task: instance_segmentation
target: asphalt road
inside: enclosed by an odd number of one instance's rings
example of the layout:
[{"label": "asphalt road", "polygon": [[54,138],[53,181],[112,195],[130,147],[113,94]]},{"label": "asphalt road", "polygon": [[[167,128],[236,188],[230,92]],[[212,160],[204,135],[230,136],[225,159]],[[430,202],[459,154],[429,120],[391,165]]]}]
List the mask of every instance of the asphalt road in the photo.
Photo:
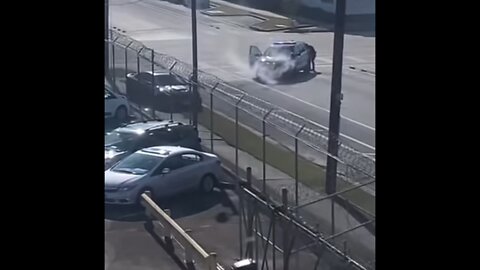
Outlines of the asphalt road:
[{"label": "asphalt road", "polygon": [[[220,19],[198,13],[198,57],[200,69],[213,74],[251,94],[316,122],[328,128],[328,120],[331,80],[333,33],[310,33],[306,34],[290,33],[266,33],[252,31],[231,17]],[[341,129],[344,139],[361,151],[367,153],[375,153],[375,38],[370,35],[345,35],[343,93]],[[126,31],[125,33],[157,51],[171,55],[183,61],[191,63],[191,42],[190,11],[185,7],[158,0],[110,0],[111,25]],[[317,74],[304,75],[293,81],[271,85],[266,85],[252,80],[252,75],[247,63],[249,45],[256,45],[264,50],[273,40],[304,40],[315,46],[317,53],[316,64]],[[364,69],[370,72],[363,72],[359,69]]]}]

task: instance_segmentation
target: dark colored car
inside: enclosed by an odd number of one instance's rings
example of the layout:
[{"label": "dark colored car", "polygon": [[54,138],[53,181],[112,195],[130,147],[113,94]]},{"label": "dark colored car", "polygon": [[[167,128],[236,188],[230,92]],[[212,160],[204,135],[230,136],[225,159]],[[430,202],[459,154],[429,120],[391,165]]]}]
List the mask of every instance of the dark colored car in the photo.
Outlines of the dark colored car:
[{"label": "dark colored car", "polygon": [[249,61],[250,67],[254,69],[255,77],[264,80],[272,79],[277,80],[296,73],[300,71],[309,71],[311,55],[308,50],[307,44],[305,42],[291,41],[279,41],[272,44],[262,53],[258,47],[254,46],[250,46]]},{"label": "dark colored car", "polygon": [[[176,113],[191,112],[195,110],[199,111],[201,107],[201,101],[198,95],[194,95],[189,84],[182,79],[172,74],[168,71],[164,71],[160,70],[153,73],[149,71],[137,73],[131,73],[127,74],[127,96],[130,101],[135,103],[144,107],[152,108],[158,111],[170,113]],[[152,82],[154,86],[152,88]]]},{"label": "dark colored car", "polygon": [[105,170],[125,157],[143,148],[155,146],[180,146],[197,150],[201,150],[200,141],[197,129],[191,125],[187,125],[174,121],[160,121],[155,120],[151,121],[146,121],[136,122],[124,125],[105,134]]}]

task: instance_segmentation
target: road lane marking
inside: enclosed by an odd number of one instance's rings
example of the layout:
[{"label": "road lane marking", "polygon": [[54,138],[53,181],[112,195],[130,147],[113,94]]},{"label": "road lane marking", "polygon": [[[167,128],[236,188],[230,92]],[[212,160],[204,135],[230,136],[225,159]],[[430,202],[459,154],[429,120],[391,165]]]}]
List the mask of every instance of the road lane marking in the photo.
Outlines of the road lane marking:
[{"label": "road lane marking", "polygon": [[[229,72],[227,73],[231,75],[241,79],[246,80],[259,86],[262,87],[269,89],[277,93],[298,101],[305,104],[323,111],[330,113],[330,110],[308,102],[299,98],[296,97],[283,92],[279,90],[268,85],[265,85],[250,79],[236,72]],[[348,121],[363,127],[372,131],[375,131],[375,128],[363,123],[357,121],[343,115],[341,115],[341,118]],[[214,66],[209,65],[210,69],[214,69],[219,71],[224,72],[224,70],[216,67]]]}]

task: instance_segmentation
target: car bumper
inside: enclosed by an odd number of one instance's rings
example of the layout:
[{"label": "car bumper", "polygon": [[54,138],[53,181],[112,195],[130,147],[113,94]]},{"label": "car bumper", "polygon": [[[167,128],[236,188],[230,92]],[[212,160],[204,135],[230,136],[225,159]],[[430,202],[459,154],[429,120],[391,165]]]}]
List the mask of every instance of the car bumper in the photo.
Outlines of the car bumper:
[{"label": "car bumper", "polygon": [[105,196],[104,198],[105,204],[124,205],[131,205],[136,204],[136,198],[132,193],[128,192],[114,191],[115,192],[109,191],[105,191]]}]

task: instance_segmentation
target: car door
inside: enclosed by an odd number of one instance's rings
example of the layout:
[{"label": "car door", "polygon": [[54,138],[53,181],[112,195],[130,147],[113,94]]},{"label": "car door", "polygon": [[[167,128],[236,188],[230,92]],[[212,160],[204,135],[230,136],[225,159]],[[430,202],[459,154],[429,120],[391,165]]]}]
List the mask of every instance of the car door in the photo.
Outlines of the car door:
[{"label": "car door", "polygon": [[300,43],[296,45],[294,51],[296,58],[296,65],[297,69],[299,69],[307,67],[309,64],[309,59],[308,52],[305,45],[306,44]]},{"label": "car door", "polygon": [[310,66],[310,54],[305,43],[300,43],[299,46],[299,57],[298,59],[299,63],[298,63],[301,68]]},{"label": "car door", "polygon": [[191,126],[179,126],[173,129],[176,135],[174,136],[177,140],[175,145],[177,145],[197,150],[200,150],[200,139],[198,138],[198,134],[195,129]]},{"label": "car door", "polygon": [[180,155],[181,161],[183,165],[181,169],[181,173],[185,176],[180,178],[179,179],[180,191],[184,191],[198,188],[200,185],[200,181],[204,174],[206,174],[205,167],[203,163],[203,157],[196,153],[192,152],[190,153],[185,153]]},{"label": "car door", "polygon": [[[174,155],[168,157],[152,172],[151,177],[150,183],[154,191],[154,193],[161,197],[171,196],[176,194],[182,190],[181,183],[186,181],[182,179],[189,176],[184,174],[183,170],[184,164],[182,160],[180,155]],[[168,168],[168,172],[163,171]]]},{"label": "car door", "polygon": [[259,48],[256,46],[252,46],[254,45],[250,46],[249,55],[249,63],[250,67],[253,67],[259,58],[263,55]]}]

